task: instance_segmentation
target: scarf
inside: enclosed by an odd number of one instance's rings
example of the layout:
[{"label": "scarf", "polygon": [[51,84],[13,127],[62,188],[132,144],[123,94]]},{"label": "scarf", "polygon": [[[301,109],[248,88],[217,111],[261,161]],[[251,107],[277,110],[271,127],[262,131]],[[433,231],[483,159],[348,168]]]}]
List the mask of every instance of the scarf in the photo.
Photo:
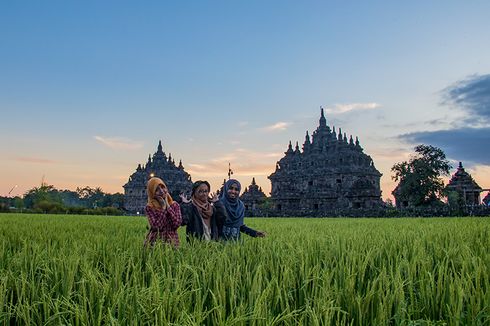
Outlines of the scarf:
[{"label": "scarf", "polygon": [[[159,209],[163,209],[163,208],[159,201],[155,199],[155,197],[156,191],[159,185],[164,185],[168,192],[168,189],[165,184],[161,179],[156,177],[153,177],[148,181],[147,186],[147,190],[148,200],[147,205],[153,207],[151,208]],[[167,201],[170,206],[173,202],[173,200],[171,196],[167,192]]]},{"label": "scarf", "polygon": [[227,217],[225,223],[226,226],[233,227],[241,227],[243,224],[244,215],[245,207],[242,201],[238,197],[233,199],[228,196],[228,190],[234,183],[237,187],[239,193],[241,189],[241,185],[239,181],[234,179],[229,179],[224,185],[222,194],[220,196],[220,201],[224,206],[227,212]]},{"label": "scarf", "polygon": [[192,196],[192,203],[197,209],[202,218],[204,223],[209,227],[211,227],[211,222],[210,224],[211,217],[213,214],[213,207],[207,200],[203,202],[199,200],[194,196]]},{"label": "scarf", "polygon": [[213,215],[213,207],[209,202],[208,200],[202,201],[198,199],[195,195],[195,191],[197,191],[197,188],[203,184],[207,185],[208,191],[210,188],[210,184],[206,181],[197,181],[193,184],[192,191],[192,202],[193,204],[197,209],[202,218],[204,223],[209,227],[207,228],[211,228],[211,224],[210,220],[212,215]]}]

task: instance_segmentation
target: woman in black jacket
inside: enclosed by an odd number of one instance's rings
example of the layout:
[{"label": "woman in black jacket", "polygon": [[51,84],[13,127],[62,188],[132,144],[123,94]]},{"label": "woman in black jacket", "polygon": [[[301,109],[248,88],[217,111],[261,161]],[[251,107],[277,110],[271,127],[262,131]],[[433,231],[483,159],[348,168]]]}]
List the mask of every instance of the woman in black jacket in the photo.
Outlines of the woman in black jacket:
[{"label": "woman in black jacket", "polygon": [[192,185],[191,199],[189,199],[181,193],[182,205],[181,203],[182,225],[186,225],[186,231],[187,239],[194,238],[208,241],[213,240],[219,240],[222,236],[222,231],[225,218],[224,206],[220,202],[216,194],[210,194],[210,184],[206,181],[197,181]]}]

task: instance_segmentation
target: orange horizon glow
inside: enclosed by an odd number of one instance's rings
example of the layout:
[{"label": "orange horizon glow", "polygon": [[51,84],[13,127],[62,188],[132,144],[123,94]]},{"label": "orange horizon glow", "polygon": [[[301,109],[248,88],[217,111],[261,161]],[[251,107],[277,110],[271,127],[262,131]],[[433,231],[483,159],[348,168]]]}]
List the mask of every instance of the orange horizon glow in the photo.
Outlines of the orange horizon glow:
[{"label": "orange horizon glow", "polygon": [[[60,171],[47,173],[37,173],[32,169],[22,169],[25,171],[32,171],[32,173],[12,174],[3,179],[0,188],[0,196],[7,197],[23,196],[29,190],[35,187],[39,187],[43,181],[47,184],[52,185],[57,189],[62,190],[70,190],[74,191],[78,187],[82,187],[89,186],[94,188],[99,186],[105,193],[124,193],[123,185],[127,182],[130,175],[135,172],[135,168],[131,169],[119,167],[117,171],[112,170],[113,174],[108,171],[102,171],[98,174],[79,174],[71,179],[69,173]],[[264,168],[268,164],[258,165],[255,170],[253,165],[249,165],[242,170],[238,164],[234,168],[232,163],[232,169],[235,171],[231,178],[237,179],[242,185],[242,191],[251,184],[253,178],[255,178],[257,184],[264,192],[268,197],[270,195],[271,184],[267,177],[273,170],[269,172]],[[212,193],[222,186],[224,180],[228,179],[227,173],[227,164],[221,164],[221,168],[217,169],[205,169],[209,166],[202,165],[199,172],[193,170],[192,168],[186,169],[191,175],[193,181],[200,180],[206,180],[211,183]],[[490,167],[486,166],[478,166],[472,169],[465,168],[467,172],[471,174],[474,180],[484,189],[490,188]],[[389,199],[394,200],[391,191],[395,188],[396,184],[391,178],[391,174],[384,172],[380,182],[383,200]],[[445,177],[444,180],[446,184],[451,177]],[[451,174],[455,173],[456,169],[453,167]],[[481,197],[483,198],[486,193],[482,192]],[[270,166],[275,167],[274,162]],[[11,191],[10,195],[7,194]],[[199,173],[205,171],[205,173]]]}]

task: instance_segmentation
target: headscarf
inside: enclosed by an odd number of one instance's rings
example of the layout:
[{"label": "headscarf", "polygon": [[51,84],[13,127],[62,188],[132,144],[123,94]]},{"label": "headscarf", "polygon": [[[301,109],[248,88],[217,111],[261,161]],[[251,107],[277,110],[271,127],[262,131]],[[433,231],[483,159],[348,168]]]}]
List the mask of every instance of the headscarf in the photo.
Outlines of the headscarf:
[{"label": "headscarf", "polygon": [[199,187],[204,183],[207,187],[209,191],[210,189],[210,184],[206,181],[202,181],[201,180],[194,182],[194,183],[192,187],[192,201],[193,205],[197,208],[202,218],[204,219],[206,223],[210,225],[209,220],[211,217],[213,213],[213,208],[207,199],[204,201],[200,201],[195,194],[195,193]]},{"label": "headscarf", "polygon": [[241,189],[241,185],[239,181],[235,179],[229,179],[224,185],[222,194],[220,196],[220,200],[226,208],[227,214],[227,218],[225,222],[225,226],[236,227],[240,227],[243,225],[243,221],[245,209],[243,202],[238,198],[230,198],[228,194],[228,189],[234,184],[238,186],[238,194]]},{"label": "headscarf", "polygon": [[[168,190],[165,183],[160,178],[156,177],[153,177],[148,181],[147,186],[147,190],[148,200],[147,205],[157,209],[163,209],[163,208],[159,201],[155,199],[155,197],[156,191],[159,185],[163,185]],[[169,205],[173,204],[173,200],[169,193],[167,191],[167,195],[166,198]]]}]

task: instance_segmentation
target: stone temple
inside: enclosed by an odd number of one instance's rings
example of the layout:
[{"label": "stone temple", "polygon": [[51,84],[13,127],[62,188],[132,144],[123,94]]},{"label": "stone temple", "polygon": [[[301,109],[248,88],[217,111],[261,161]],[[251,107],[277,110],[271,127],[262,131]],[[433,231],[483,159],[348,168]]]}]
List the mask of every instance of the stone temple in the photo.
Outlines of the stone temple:
[{"label": "stone temple", "polygon": [[340,129],[336,132],[335,128],[331,129],[327,124],[322,107],[318,128],[313,133],[311,139],[307,131],[301,151],[297,142],[294,150],[290,142],[284,157],[276,163],[276,170],[269,177],[272,186],[271,199],[275,213],[284,216],[322,215],[340,209],[367,209],[376,208],[382,205],[380,185],[381,173],[375,168],[372,158],[364,153],[358,139],[348,138]]},{"label": "stone temple", "polygon": [[244,204],[245,208],[245,212],[246,216],[261,216],[265,212],[261,209],[261,205],[265,202],[266,198],[267,198],[261,187],[256,184],[255,178],[253,178],[251,184],[245,188],[240,198]]},{"label": "stone temple", "polygon": [[476,183],[470,174],[466,172],[461,162],[460,161],[456,172],[451,178],[445,189],[449,192],[454,191],[458,193],[465,206],[475,206],[480,205],[480,193],[482,192],[482,188]]},{"label": "stone temple", "polygon": [[124,190],[124,206],[125,210],[131,213],[137,213],[144,214],[144,208],[147,203],[147,195],[146,191],[147,181],[153,176],[161,178],[166,184],[169,189],[170,193],[175,200],[179,198],[179,194],[183,192],[190,192],[192,185],[191,176],[185,171],[181,161],[176,165],[174,160],[169,153],[168,158],[163,151],[161,142],[160,140],[156,151],[153,155],[153,157],[149,156],[145,167],[139,164],[135,171],[129,178],[128,182],[123,186]]}]

